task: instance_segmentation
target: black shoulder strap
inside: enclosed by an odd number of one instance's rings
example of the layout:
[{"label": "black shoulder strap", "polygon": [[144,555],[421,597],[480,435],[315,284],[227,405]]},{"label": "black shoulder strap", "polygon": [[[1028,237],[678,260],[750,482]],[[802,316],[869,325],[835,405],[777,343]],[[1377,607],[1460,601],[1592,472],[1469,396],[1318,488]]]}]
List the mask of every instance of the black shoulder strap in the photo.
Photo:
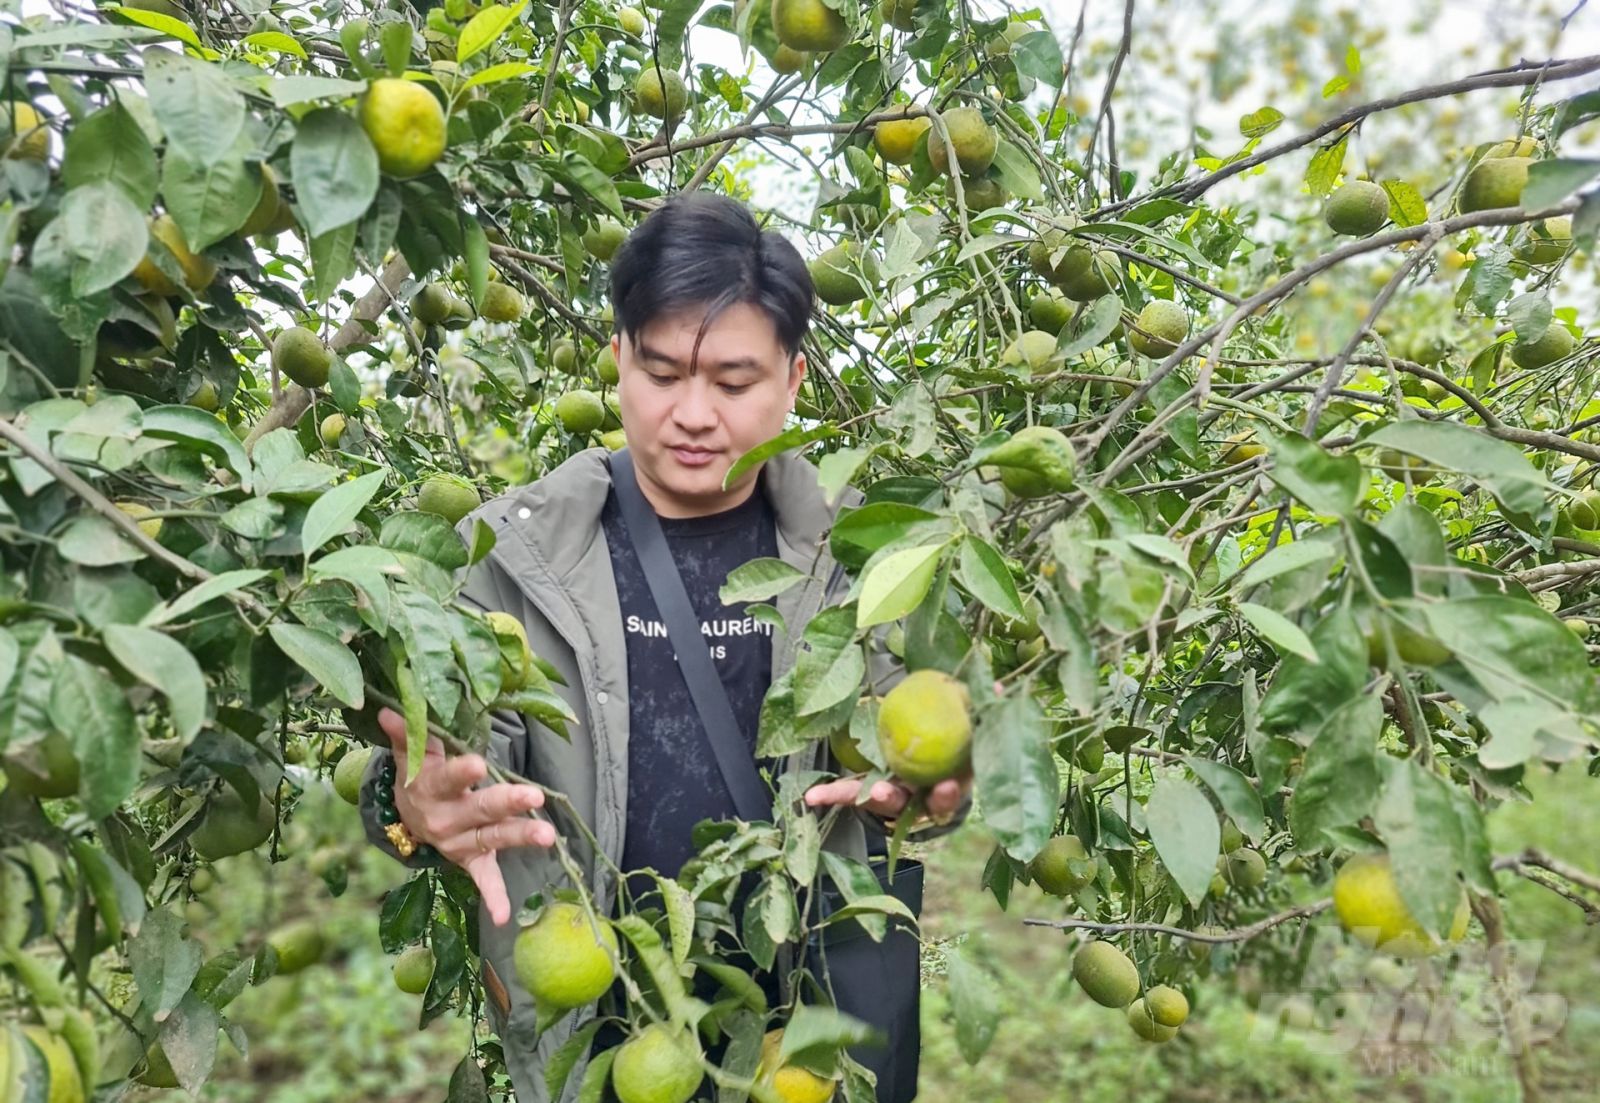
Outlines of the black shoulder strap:
[{"label": "black shoulder strap", "polygon": [[624,448],[605,457],[624,523],[658,610],[668,630],[680,668],[701,719],[721,773],[741,817],[749,821],[771,819],[771,799],[747,743],[742,739],[726,690],[715,669],[699,623],[665,539],[656,513],[640,491],[629,448]]}]

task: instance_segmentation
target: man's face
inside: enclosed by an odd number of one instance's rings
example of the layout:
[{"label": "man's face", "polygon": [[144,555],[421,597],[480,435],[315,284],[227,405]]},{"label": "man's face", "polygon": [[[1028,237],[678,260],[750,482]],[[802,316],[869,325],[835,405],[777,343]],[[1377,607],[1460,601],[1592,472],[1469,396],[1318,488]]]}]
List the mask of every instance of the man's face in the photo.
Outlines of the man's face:
[{"label": "man's face", "polygon": [[757,306],[743,302],[727,308],[706,331],[700,346],[695,374],[688,369],[704,310],[696,309],[661,316],[640,330],[636,342],[621,334],[612,336],[613,352],[619,369],[618,394],[622,423],[644,494],[661,517],[701,516],[729,509],[745,501],[755,487],[759,464],[724,491],[721,486],[724,475],[740,456],[782,431],[805,371],[805,355],[797,353],[792,369],[769,317]]}]

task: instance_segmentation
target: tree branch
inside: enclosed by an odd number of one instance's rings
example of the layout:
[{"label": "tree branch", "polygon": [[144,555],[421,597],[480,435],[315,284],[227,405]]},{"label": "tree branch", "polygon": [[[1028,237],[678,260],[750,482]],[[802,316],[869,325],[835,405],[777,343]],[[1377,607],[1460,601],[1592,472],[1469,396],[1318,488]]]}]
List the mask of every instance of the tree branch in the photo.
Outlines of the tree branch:
[{"label": "tree branch", "polygon": [[1159,923],[1103,923],[1079,919],[1052,920],[1024,918],[1024,925],[1064,930],[1085,929],[1105,933],[1139,932],[1160,934],[1201,943],[1224,944],[1247,941],[1287,922],[1316,915],[1330,908],[1334,902],[1329,898],[1296,907],[1268,917],[1244,927],[1216,932],[1198,932]]}]

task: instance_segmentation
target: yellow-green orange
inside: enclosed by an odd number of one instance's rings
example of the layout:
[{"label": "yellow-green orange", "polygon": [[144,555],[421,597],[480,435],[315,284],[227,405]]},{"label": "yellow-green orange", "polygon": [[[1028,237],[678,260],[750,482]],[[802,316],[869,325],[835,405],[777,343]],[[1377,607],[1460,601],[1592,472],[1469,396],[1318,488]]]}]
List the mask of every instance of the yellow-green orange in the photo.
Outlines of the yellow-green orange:
[{"label": "yellow-green orange", "polygon": [[261,176],[262,190],[257,202],[251,213],[237,232],[242,236],[250,237],[265,232],[279,217],[280,191],[276,175],[269,165],[262,163],[259,167]]},{"label": "yellow-green orange", "polygon": [[1549,265],[1559,260],[1573,247],[1572,222],[1571,216],[1558,216],[1542,220],[1529,228],[1528,235],[1515,249],[1516,255],[1527,263],[1537,265]]},{"label": "yellow-green orange", "polygon": [[1189,321],[1184,308],[1176,302],[1158,299],[1148,302],[1141,310],[1129,335],[1129,342],[1135,350],[1149,357],[1160,358],[1171,354],[1188,337]]},{"label": "yellow-green orange", "polygon": [[1088,855],[1080,839],[1075,835],[1053,836],[1029,864],[1029,872],[1036,884],[1048,894],[1064,897],[1078,891],[1093,881],[1098,873],[1097,861]]},{"label": "yellow-green orange", "polygon": [[813,56],[807,52],[794,49],[786,45],[779,44],[773,52],[768,61],[775,72],[781,75],[789,75],[799,72]]},{"label": "yellow-green orange", "polygon": [[[25,1045],[31,1045],[36,1051],[46,1073],[45,1081],[36,1078],[31,1090],[26,1089],[14,1096],[18,1103],[83,1103],[86,1095],[72,1050],[63,1037],[48,1030],[42,1026],[29,1024],[21,1027]],[[9,1094],[24,1083],[20,1076],[14,1081],[0,1083],[0,1087]]]},{"label": "yellow-green orange", "polygon": [[1129,1025],[1138,1036],[1147,1041],[1157,1043],[1167,1042],[1177,1035],[1177,1027],[1164,1025],[1155,1019],[1146,999],[1142,998],[1136,1000],[1128,1006],[1126,1015]]},{"label": "yellow-green orange", "polygon": [[627,443],[624,429],[616,429],[601,434],[600,440],[602,445],[612,452],[621,450]]},{"label": "yellow-green orange", "polygon": [[646,33],[648,26],[646,19],[642,12],[633,7],[624,7],[618,10],[618,23],[621,29],[630,35],[642,36]]},{"label": "yellow-green orange", "polygon": [[1570,331],[1561,322],[1552,320],[1543,335],[1532,342],[1514,344],[1510,355],[1516,365],[1525,369],[1540,368],[1563,359],[1572,351],[1575,343]]},{"label": "yellow-green orange", "polygon": [[831,51],[843,45],[849,38],[848,27],[842,15],[819,0],[772,0],[771,19],[774,33],[781,44],[800,51]]},{"label": "yellow-green orange", "polygon": [[566,374],[575,374],[577,364],[577,350],[574,342],[566,338],[561,338],[554,343],[551,350],[551,364],[557,370]]},{"label": "yellow-green orange", "polygon": [[1010,199],[1009,193],[999,181],[991,176],[963,177],[963,198],[967,209],[974,211],[982,211],[1005,205]]},{"label": "yellow-green orange", "polygon": [[782,1103],[829,1103],[835,1092],[835,1081],[820,1076],[803,1067],[781,1063],[782,1027],[768,1031],[763,1037],[761,1054],[756,1073],[756,1079],[771,1086]]},{"label": "yellow-green orange", "polygon": [[[191,251],[180,228],[170,215],[163,214],[151,220],[148,228],[150,237],[164,245],[176,260],[184,276],[184,281],[190,290],[198,291],[211,283],[216,273],[216,263]],[[179,287],[147,256],[139,261],[133,272],[134,277],[150,291],[162,296],[171,296],[179,294]]]},{"label": "yellow-green orange", "polygon": [[911,32],[915,27],[914,16],[918,0],[880,0],[880,11],[885,22],[898,30]]},{"label": "yellow-green orange", "polygon": [[514,964],[518,980],[543,1009],[568,1009],[583,1006],[597,999],[609,989],[615,977],[615,959],[619,948],[614,930],[602,920],[597,928],[581,905],[556,900],[545,907],[534,922],[520,931],[514,943]]},{"label": "yellow-green orange", "polygon": [[1031,498],[1072,489],[1075,480],[1076,457],[1065,435],[1052,426],[1029,426],[1017,432],[1007,441],[988,454],[985,462],[1000,469],[1002,482],[1011,492],[1021,498]]},{"label": "yellow-green orange", "polygon": [[612,1086],[620,1103],[688,1103],[704,1077],[692,1035],[664,1023],[653,1023],[619,1047],[612,1068]]},{"label": "yellow-green orange", "polygon": [[1143,999],[1145,1005],[1154,1021],[1161,1026],[1175,1028],[1183,1025],[1189,1014],[1189,1003],[1186,997],[1181,991],[1166,985],[1158,985],[1147,990]]},{"label": "yellow-green orange", "polygon": [[602,261],[609,261],[627,237],[627,231],[621,224],[611,219],[601,219],[583,233],[582,240],[585,249],[595,258]]},{"label": "yellow-green orange", "polygon": [[1326,202],[1323,214],[1327,224],[1335,233],[1352,236],[1367,236],[1377,231],[1388,220],[1389,198],[1383,187],[1370,181],[1353,180],[1333,192]]},{"label": "yellow-green orange", "polygon": [[162,528],[162,519],[158,518],[149,519],[151,514],[155,512],[150,506],[136,502],[127,501],[114,503],[119,511],[135,519],[141,532],[152,539],[157,539]]},{"label": "yellow-green orange", "polygon": [[1137,969],[1132,960],[1117,947],[1105,940],[1095,940],[1081,947],[1074,956],[1072,967],[1073,977],[1091,999],[1103,1006],[1117,1008],[1127,1007],[1139,994],[1140,980]]},{"label": "yellow-green orange", "polygon": [[1057,269],[1057,284],[1068,298],[1080,302],[1092,301],[1108,294],[1121,281],[1117,255],[1109,251],[1077,244],[1069,249]]},{"label": "yellow-green orange", "polygon": [[251,850],[265,842],[271,836],[276,820],[276,814],[272,801],[265,793],[260,793],[254,809],[247,808],[233,787],[225,784],[211,797],[200,825],[188,838],[196,854],[204,860],[213,861]]},{"label": "yellow-green orange", "polygon": [[1055,354],[1057,344],[1056,335],[1041,329],[1032,329],[1024,332],[1006,347],[1001,358],[1001,364],[1006,367],[1025,368],[1032,372],[1043,368]]},{"label": "yellow-green orange", "polygon": [[[958,107],[943,113],[941,117],[961,171],[968,175],[973,176],[986,172],[994,160],[998,147],[998,133],[987,121],[979,109],[972,107]],[[930,163],[937,172],[943,173],[949,171],[949,158],[945,143],[935,134],[929,135],[928,150]]]},{"label": "yellow-green orange", "polygon": [[478,492],[472,483],[458,476],[442,473],[438,473],[428,477],[420,488],[417,507],[420,511],[440,516],[453,525],[459,521],[479,505]]},{"label": "yellow-green orange", "polygon": [[875,254],[864,250],[856,242],[847,242],[830,248],[817,257],[809,266],[811,276],[818,298],[830,305],[846,305],[867,297],[870,286],[875,286],[878,278],[878,268]]},{"label": "yellow-green orange", "polygon": [[353,748],[346,752],[336,765],[333,774],[333,785],[338,795],[349,804],[355,805],[359,804],[362,780],[373,752],[371,746],[362,746]]},{"label": "yellow-green orange", "polygon": [[[1428,934],[1403,901],[1388,853],[1357,855],[1348,860],[1336,874],[1333,887],[1334,908],[1342,928],[1369,947],[1402,957],[1414,957],[1432,953],[1440,947],[1439,940]],[[1445,940],[1457,942],[1466,934],[1470,909],[1463,889]]]},{"label": "yellow-green orange", "polygon": [[301,326],[294,326],[281,331],[274,340],[271,352],[273,364],[281,374],[305,388],[313,389],[326,385],[332,361],[332,354],[315,333]]},{"label": "yellow-green orange", "polygon": [[429,326],[442,323],[453,314],[455,297],[445,284],[437,282],[429,282],[418,291],[411,301],[412,312],[416,319]]},{"label": "yellow-green orange", "polygon": [[326,945],[320,924],[314,919],[302,919],[284,925],[271,933],[267,940],[277,953],[278,959],[277,972],[282,975],[289,975],[300,971],[320,961],[325,953]]},{"label": "yellow-green orange", "polygon": [[208,379],[202,379],[186,400],[187,405],[209,412],[215,412],[218,408],[219,401],[215,385]]},{"label": "yellow-green orange", "polygon": [[337,446],[347,427],[347,421],[343,414],[333,413],[322,419],[319,425],[319,438],[326,447],[332,448]]},{"label": "yellow-green orange", "polygon": [[682,116],[687,104],[687,89],[682,77],[675,71],[650,65],[641,70],[634,87],[636,102],[642,112],[659,119],[676,119]]},{"label": "yellow-green orange", "polygon": [[396,177],[410,177],[424,172],[437,162],[446,147],[446,117],[440,102],[423,83],[394,78],[381,78],[374,81],[360,100],[358,111],[360,123],[375,147],[382,171]]},{"label": "yellow-green orange", "polygon": [[970,696],[964,683],[940,671],[923,668],[908,675],[886,693],[879,708],[877,731],[884,760],[895,775],[913,785],[927,786],[963,772],[969,763],[971,735]]},{"label": "yellow-green orange", "polygon": [[515,289],[504,283],[494,282],[486,286],[481,306],[481,314],[485,319],[495,322],[515,322],[522,318],[527,307],[523,295]]},{"label": "yellow-green orange", "polygon": [[599,395],[590,390],[573,390],[562,395],[556,402],[555,413],[565,429],[574,434],[585,435],[600,428],[605,419],[605,407]]},{"label": "yellow-green orange", "polygon": [[1566,516],[1576,528],[1587,530],[1600,529],[1600,491],[1591,489],[1581,493],[1565,507]]},{"label": "yellow-green orange", "polygon": [[50,133],[43,117],[30,103],[17,102],[10,106],[9,128],[5,136],[5,156],[16,159],[42,161],[48,157],[50,146]]},{"label": "yellow-green orange", "polygon": [[1258,887],[1264,882],[1266,875],[1266,864],[1264,856],[1258,851],[1247,847],[1233,850],[1225,855],[1223,872],[1229,884],[1236,888],[1245,889],[1253,889]]},{"label": "yellow-green orange", "polygon": [[874,128],[874,145],[881,157],[887,162],[899,165],[911,164],[918,139],[931,128],[931,121],[925,114],[908,118],[889,119],[878,123]]},{"label": "yellow-green orange", "polygon": [[840,767],[845,771],[852,773],[865,773],[875,768],[862,752],[847,724],[831,732],[829,739],[829,747]]},{"label": "yellow-green orange", "polygon": [[[32,747],[33,758],[24,763],[20,747],[13,746],[9,755],[0,760],[10,787],[19,793],[44,799],[56,799],[71,796],[77,792],[80,779],[80,767],[69,738],[59,731],[51,730]],[[42,773],[35,772],[35,764],[42,768]]]},{"label": "yellow-green orange", "polygon": [[1046,288],[1034,295],[1029,304],[1028,311],[1029,320],[1035,328],[1057,335],[1072,317],[1073,308],[1069,301],[1055,288]]},{"label": "yellow-green orange", "polygon": [[436,965],[435,954],[429,946],[416,945],[407,948],[398,958],[393,968],[394,983],[402,992],[415,995],[425,992],[432,978]]},{"label": "yellow-green orange", "polygon": [[605,343],[596,355],[595,368],[597,378],[603,383],[609,385],[616,385],[619,380],[619,370],[611,344]]},{"label": "yellow-green orange", "polygon": [[1467,176],[1460,193],[1459,209],[1462,214],[1486,210],[1520,206],[1532,158],[1524,156],[1486,158],[1477,164]]}]

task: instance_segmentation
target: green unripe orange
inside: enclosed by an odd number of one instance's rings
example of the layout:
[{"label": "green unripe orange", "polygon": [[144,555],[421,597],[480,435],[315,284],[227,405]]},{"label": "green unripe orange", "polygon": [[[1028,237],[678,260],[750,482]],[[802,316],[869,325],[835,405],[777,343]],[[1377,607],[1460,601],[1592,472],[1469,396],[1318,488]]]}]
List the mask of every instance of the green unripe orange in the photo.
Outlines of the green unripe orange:
[{"label": "green unripe orange", "polygon": [[963,772],[968,765],[972,730],[970,694],[964,684],[942,671],[924,669],[910,673],[886,693],[879,708],[877,728],[882,756],[894,775],[915,786],[929,786]]},{"label": "green unripe orange", "polygon": [[420,488],[417,506],[419,511],[437,515],[454,525],[479,505],[478,491],[471,482],[458,476],[442,473],[437,473],[428,477]]},{"label": "green unripe orange", "polygon": [[1324,208],[1324,220],[1336,234],[1367,237],[1382,227],[1389,217],[1389,196],[1383,187],[1370,181],[1352,180],[1332,193]]},{"label": "green unripe orange", "polygon": [[1081,947],[1073,957],[1072,975],[1091,999],[1105,1007],[1125,1008],[1139,996],[1140,978],[1136,967],[1131,959],[1117,947],[1105,940],[1095,940]]}]

